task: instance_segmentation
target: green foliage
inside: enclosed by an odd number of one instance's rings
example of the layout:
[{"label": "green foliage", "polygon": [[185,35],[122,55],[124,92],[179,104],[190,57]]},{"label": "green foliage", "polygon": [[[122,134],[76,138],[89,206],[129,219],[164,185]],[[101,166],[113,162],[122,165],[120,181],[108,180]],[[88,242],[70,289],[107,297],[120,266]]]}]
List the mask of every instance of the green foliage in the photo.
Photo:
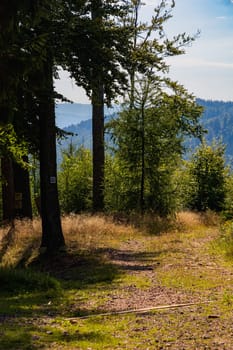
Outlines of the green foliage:
[{"label": "green foliage", "polygon": [[67,150],[63,150],[63,157],[58,175],[58,182],[60,201],[62,211],[66,213],[75,212],[75,213],[87,210],[91,208],[92,177],[92,159],[90,151],[81,147],[77,150],[71,143]]},{"label": "green foliage", "polygon": [[190,201],[190,192],[192,188],[192,182],[189,171],[188,162],[184,160],[181,160],[179,164],[175,170],[173,174],[173,180],[176,190],[176,210],[178,211],[187,209],[189,201]]},{"label": "green foliage", "polygon": [[114,0],[100,0],[102,1],[80,2],[74,1],[66,2],[66,12],[62,22],[68,24],[64,30],[63,65],[70,73],[77,83],[85,89],[88,96],[92,96],[92,91],[98,84],[100,78],[104,86],[105,100],[107,104],[111,104],[112,99],[116,97],[122,90],[122,86],[127,84],[125,72],[121,68],[121,63],[127,48],[130,32],[128,27],[124,27],[121,23],[127,12],[128,6],[126,2],[121,2]]},{"label": "green foliage", "polygon": [[176,209],[176,200],[177,194],[173,175],[180,161],[183,149],[182,144],[184,134],[190,134],[198,136],[202,133],[198,123],[198,119],[202,110],[195,102],[193,98],[181,87],[175,84],[169,84],[174,90],[174,94],[159,93],[154,85],[154,82],[147,81],[147,92],[142,84],[142,89],[141,94],[137,96],[137,105],[133,108],[127,108],[120,114],[118,118],[110,122],[108,126],[111,130],[116,147],[115,149],[116,163],[113,167],[113,172],[109,179],[118,184],[117,189],[112,192],[114,200],[113,201],[122,211],[124,206],[126,210],[151,210],[165,216]]},{"label": "green foliage", "polygon": [[165,58],[169,56],[174,56],[183,54],[185,52],[184,48],[195,40],[198,34],[195,36],[190,36],[185,33],[178,34],[171,39],[169,39],[165,29],[165,24],[172,16],[172,11],[175,5],[174,1],[169,1],[163,0],[158,2],[155,6],[149,22],[142,22],[140,16],[140,11],[143,5],[145,5],[142,0],[137,1],[129,0],[130,10],[123,23],[129,28],[131,35],[129,39],[127,52],[124,58],[124,62],[123,66],[129,74],[129,98],[131,107],[135,105],[138,86],[140,86],[139,77],[152,79],[157,81],[157,89],[161,88],[162,82],[166,81],[165,73],[168,73],[169,67]]},{"label": "green foliage", "polygon": [[28,150],[27,143],[23,141],[25,140],[19,139],[19,138],[15,132],[14,128],[12,124],[8,124],[4,125],[0,125],[0,154],[3,156],[8,156],[14,159],[17,163],[21,163],[24,167],[28,165],[23,161],[23,157],[28,155]]},{"label": "green foliage", "polygon": [[232,170],[231,170],[227,172],[225,179],[225,195],[224,208],[222,214],[223,217],[228,220],[233,218],[233,175]]},{"label": "green foliage", "polygon": [[128,212],[134,209],[138,208],[138,182],[135,183],[134,178],[134,172],[131,173],[127,170],[125,162],[117,156],[107,156],[105,164],[105,206],[106,210],[112,212],[112,211],[121,212]]},{"label": "green foliage", "polygon": [[223,220],[220,228],[221,230],[221,235],[214,241],[212,245],[212,249],[215,255],[218,254],[223,255],[227,261],[228,259],[231,263],[233,259],[233,223],[232,219],[228,220]]},{"label": "green foliage", "polygon": [[196,38],[181,34],[170,40],[166,36],[164,27],[166,22],[171,18],[171,12],[175,2],[161,1],[155,8],[149,24],[140,22],[140,9],[143,4],[139,1],[129,1],[131,10],[125,20],[124,24],[131,29],[131,37],[129,38],[128,49],[123,66],[129,75],[129,87],[128,92],[129,98],[120,116],[109,124],[116,145],[117,165],[114,170],[118,169],[118,180],[112,176],[112,180],[119,184],[117,191],[113,193],[114,203],[127,210],[139,210],[143,213],[146,209],[155,211],[161,215],[166,215],[175,210],[175,203],[176,193],[172,177],[174,171],[182,152],[182,143],[184,134],[196,136],[200,136],[202,131],[198,122],[202,109],[196,103],[193,96],[189,94],[183,87],[167,78],[168,66],[165,60],[165,56],[172,56],[184,53],[184,47]]},{"label": "green foliage", "polygon": [[188,163],[189,179],[188,189],[189,197],[188,206],[199,211],[205,211],[208,209],[218,211],[224,210],[224,203],[226,195],[226,180],[227,170],[225,166],[224,154],[225,148],[221,143],[214,143],[210,146],[203,142],[202,143],[193,155],[189,164]]}]

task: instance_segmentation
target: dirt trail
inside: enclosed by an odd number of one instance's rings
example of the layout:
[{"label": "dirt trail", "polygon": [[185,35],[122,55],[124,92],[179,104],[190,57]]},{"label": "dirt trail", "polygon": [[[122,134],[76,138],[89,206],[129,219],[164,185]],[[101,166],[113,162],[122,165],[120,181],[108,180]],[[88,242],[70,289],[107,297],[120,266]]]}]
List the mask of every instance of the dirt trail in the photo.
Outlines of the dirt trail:
[{"label": "dirt trail", "polygon": [[[155,319],[152,310],[147,312],[147,317],[141,316],[141,330],[144,326],[144,331],[151,329],[147,322],[153,322],[162,331],[158,333],[158,349],[189,349],[229,350],[233,349],[233,268],[224,264],[222,258],[210,252],[210,246],[220,232],[215,228],[206,228],[205,233],[197,234],[186,233],[174,235],[159,239],[161,246],[155,245],[155,250],[153,244],[156,238],[145,240],[132,240],[123,244],[119,250],[109,252],[109,259],[123,271],[131,276],[133,282],[111,291],[108,296],[108,300],[100,308],[114,312],[125,310],[135,310],[145,308],[153,308],[163,305],[171,306],[171,308],[158,311],[159,317]],[[172,309],[172,305],[194,303],[195,305],[184,306]]]},{"label": "dirt trail", "polygon": [[[212,232],[212,234],[196,239],[184,244],[181,240],[175,240],[171,236],[171,242],[165,242],[172,248],[170,253],[167,247],[167,254],[162,251],[151,251],[150,242],[149,243],[144,240],[129,241],[121,246],[120,250],[109,252],[109,259],[123,271],[132,276],[132,281],[135,277],[136,282],[117,290],[113,291],[103,308],[116,311],[122,310],[153,307],[161,305],[168,305],[186,303],[196,303],[208,301],[214,299],[213,290],[208,290],[203,293],[199,291],[182,289],[167,285],[161,285],[160,276],[170,271],[174,271],[184,269],[185,274],[194,274],[201,279],[204,272],[207,271],[210,275],[217,273],[233,280],[231,271],[225,269],[214,260],[214,257],[205,252],[205,248],[209,243],[216,236],[216,232]],[[146,281],[144,286],[138,286],[137,282],[139,279]],[[214,291],[218,294],[218,289]]]}]

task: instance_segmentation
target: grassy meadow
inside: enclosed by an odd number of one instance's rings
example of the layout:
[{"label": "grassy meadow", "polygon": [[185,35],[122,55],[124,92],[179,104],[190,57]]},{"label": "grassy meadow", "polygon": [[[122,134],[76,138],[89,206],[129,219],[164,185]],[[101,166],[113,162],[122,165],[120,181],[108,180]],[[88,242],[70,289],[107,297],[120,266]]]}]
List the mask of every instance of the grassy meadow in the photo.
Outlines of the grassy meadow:
[{"label": "grassy meadow", "polygon": [[14,229],[6,226],[0,229],[0,350],[51,349],[83,349],[87,350],[112,349],[188,349],[233,349],[233,318],[232,314],[233,302],[233,224],[229,222],[222,223],[219,217],[212,213],[200,214],[183,211],[169,221],[151,216],[127,218],[84,215],[72,215],[63,217],[62,223],[68,251],[53,256],[39,255],[40,239],[41,233],[40,220],[16,222]]}]

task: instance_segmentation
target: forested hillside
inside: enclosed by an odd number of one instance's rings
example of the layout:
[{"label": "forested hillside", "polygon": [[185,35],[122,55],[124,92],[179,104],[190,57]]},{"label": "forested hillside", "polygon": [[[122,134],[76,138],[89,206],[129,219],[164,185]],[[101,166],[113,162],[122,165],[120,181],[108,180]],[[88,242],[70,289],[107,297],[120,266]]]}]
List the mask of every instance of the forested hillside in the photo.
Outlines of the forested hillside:
[{"label": "forested hillside", "polygon": [[[230,162],[233,155],[233,102],[215,101],[209,100],[197,99],[198,104],[204,107],[204,110],[202,118],[202,124],[207,131],[206,138],[209,144],[214,139],[222,140],[226,147],[226,158],[227,162]],[[58,125],[66,125],[63,130],[73,133],[72,139],[72,143],[77,146],[83,145],[84,147],[91,148],[91,119],[89,119],[90,114],[90,105],[86,104],[75,104],[71,105],[67,104],[59,105],[57,106]],[[193,150],[198,145],[199,141],[196,139],[190,139],[187,145]],[[67,147],[71,140],[71,136],[62,141],[59,146],[59,150]],[[106,110],[106,114],[110,116],[112,110]]]},{"label": "forested hillside", "polygon": [[[58,127],[62,128],[67,127],[71,125],[76,125],[86,120],[91,119],[92,113],[92,108],[91,104],[71,103],[60,103],[56,105],[56,122]],[[114,112],[114,108],[109,108],[105,107],[105,113],[108,114],[112,113],[113,110]]]},{"label": "forested hillside", "polygon": [[[215,101],[209,100],[197,99],[197,102],[204,107],[204,110],[202,118],[202,123],[204,127],[207,131],[206,138],[209,144],[215,139],[222,141],[226,148],[225,154],[227,162],[231,162],[233,154],[233,102]],[[191,144],[192,148],[198,144],[198,140],[192,140]]]},{"label": "forested hillside", "polygon": [[[63,105],[58,105],[57,108],[57,116],[58,114],[57,123],[62,129],[69,134],[63,139],[58,142],[58,150],[57,154],[58,158],[58,163],[60,163],[61,157],[61,151],[66,149],[71,143],[75,148],[79,148],[81,146],[88,149],[92,149],[92,123],[91,118],[89,114],[91,105],[85,104],[72,104],[72,112],[70,109],[70,105],[65,104]],[[105,122],[110,118],[117,115],[114,112],[115,108],[110,109],[106,107],[105,112]],[[65,127],[61,126],[66,123],[67,123]],[[104,137],[108,139],[107,135]]]}]

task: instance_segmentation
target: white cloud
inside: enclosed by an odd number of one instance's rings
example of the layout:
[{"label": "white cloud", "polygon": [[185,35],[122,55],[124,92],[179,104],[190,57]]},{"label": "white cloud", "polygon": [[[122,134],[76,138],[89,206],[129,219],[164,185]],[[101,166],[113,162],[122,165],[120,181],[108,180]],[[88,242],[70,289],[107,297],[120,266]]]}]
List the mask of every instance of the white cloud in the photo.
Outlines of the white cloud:
[{"label": "white cloud", "polygon": [[199,68],[197,67],[204,68],[212,68],[231,69],[232,71],[233,67],[233,62],[231,63],[224,62],[218,61],[210,61],[202,59],[188,58],[170,58],[168,61],[171,66],[181,67],[185,68],[192,67]]},{"label": "white cloud", "polygon": [[221,20],[226,20],[228,18],[225,16],[217,16],[216,19]]},{"label": "white cloud", "polygon": [[75,84],[75,81],[69,78],[69,74],[68,72],[61,69],[60,68],[59,73],[60,79],[54,81],[55,88],[57,92],[72,100],[73,102],[82,103],[90,103],[89,99],[86,95],[84,89],[83,89]]},{"label": "white cloud", "polygon": [[180,83],[184,85],[190,93],[192,93],[196,96],[201,98],[217,100],[223,100],[228,101],[233,100],[233,87],[232,83],[233,79],[233,63],[227,63],[220,61],[210,61],[203,59],[185,58],[175,59],[176,58],[170,60],[170,71],[169,75],[171,79],[176,80]]},{"label": "white cloud", "polygon": [[146,0],[142,2],[145,3],[143,4],[150,6],[154,6],[154,7],[158,5],[160,2],[160,0]]}]

